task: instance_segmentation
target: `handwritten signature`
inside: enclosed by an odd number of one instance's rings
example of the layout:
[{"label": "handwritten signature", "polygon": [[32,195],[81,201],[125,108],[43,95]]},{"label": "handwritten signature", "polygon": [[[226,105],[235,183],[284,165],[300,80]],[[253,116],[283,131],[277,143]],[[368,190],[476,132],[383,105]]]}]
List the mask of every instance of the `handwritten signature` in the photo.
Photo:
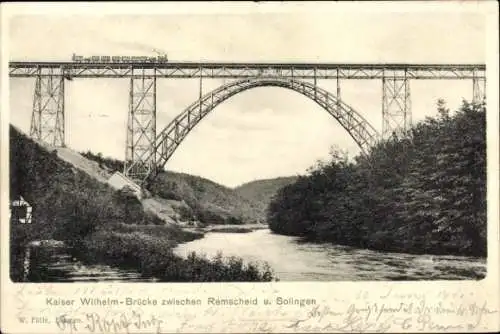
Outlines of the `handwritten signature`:
[{"label": "handwritten signature", "polygon": [[[326,307],[321,308],[318,306],[314,308],[304,317],[300,319],[291,321],[286,327],[298,332],[323,332],[327,331],[350,332],[375,332],[382,333],[394,329],[426,331],[461,330],[466,329],[470,330],[480,327],[485,314],[497,313],[496,310],[489,309],[485,303],[481,306],[474,303],[469,306],[468,319],[464,319],[463,323],[457,323],[451,324],[442,321],[442,317],[423,308],[418,312],[412,312],[412,308],[405,304],[401,303],[395,307],[391,307],[384,305],[365,305],[361,307],[351,304],[345,312],[336,312]],[[458,310],[465,309],[465,306],[461,306]]]},{"label": "handwritten signature", "polygon": [[367,321],[361,316],[351,313],[346,316],[340,323],[333,323],[329,322],[325,324],[320,324],[320,322],[306,324],[305,321],[310,319],[297,320],[286,327],[299,332],[313,332],[336,331],[349,333],[350,332],[354,332],[361,333],[369,331],[379,332],[381,333],[386,332],[391,328],[394,323],[407,326],[407,319],[396,318],[392,316],[381,322],[373,322]]},{"label": "handwritten signature", "polygon": [[143,317],[143,315],[133,310],[130,316],[125,313],[123,313],[113,316],[103,316],[94,312],[85,314],[83,320],[79,318],[72,318],[66,314],[56,317],[56,324],[61,331],[78,332],[82,327],[92,333],[130,333],[131,328],[136,330],[154,328],[157,334],[161,332],[161,328],[164,323],[162,320],[153,315],[149,317]]}]

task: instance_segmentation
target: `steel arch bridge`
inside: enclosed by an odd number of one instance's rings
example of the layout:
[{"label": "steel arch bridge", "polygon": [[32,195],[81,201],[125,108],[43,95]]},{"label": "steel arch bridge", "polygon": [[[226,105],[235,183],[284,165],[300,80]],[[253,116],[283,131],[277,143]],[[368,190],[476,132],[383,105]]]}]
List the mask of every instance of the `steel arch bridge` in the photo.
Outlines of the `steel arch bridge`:
[{"label": "steel arch bridge", "polygon": [[[200,121],[220,104],[231,97],[241,92],[258,87],[272,86],[286,88],[297,92],[314,101],[334,117],[351,136],[365,154],[378,140],[380,136],[376,129],[362,116],[351,107],[338,99],[332,94],[316,85],[306,82],[288,79],[267,79],[255,78],[241,80],[225,84],[206,94],[188,107],[167,125],[156,138],[154,149],[156,155],[154,159],[151,154],[139,157],[141,161],[155,161],[149,167],[162,169],[180,144],[189,133]],[[142,174],[154,174],[154,170],[134,170],[133,173]],[[136,168],[142,168],[139,164]]]},{"label": "steel arch bridge", "polygon": [[[124,174],[139,182],[143,182],[150,176],[154,177],[165,164],[185,137],[198,122],[219,104],[239,92],[261,86],[276,86],[293,90],[313,100],[333,116],[346,130],[365,153],[379,138],[386,138],[392,134],[406,131],[412,125],[410,87],[411,80],[472,80],[472,102],[479,103],[485,101],[486,81],[486,66],[482,64],[404,64],[400,63],[370,64],[336,63],[269,63],[207,62],[176,62],[150,63],[138,61],[122,62],[46,62],[42,61],[22,62],[11,61],[9,65],[9,78],[30,77],[35,79],[30,136],[54,146],[65,146],[65,82],[78,78],[129,78],[130,84]],[[156,122],[156,83],[158,78],[172,79],[199,78],[199,98],[157,135]],[[362,80],[366,79],[382,81],[382,130],[381,135],[359,114],[341,100],[340,80]],[[236,80],[218,88],[207,94],[203,94],[203,81],[207,79],[229,79]],[[336,79],[337,88],[335,96],[317,86],[317,79]]]}]

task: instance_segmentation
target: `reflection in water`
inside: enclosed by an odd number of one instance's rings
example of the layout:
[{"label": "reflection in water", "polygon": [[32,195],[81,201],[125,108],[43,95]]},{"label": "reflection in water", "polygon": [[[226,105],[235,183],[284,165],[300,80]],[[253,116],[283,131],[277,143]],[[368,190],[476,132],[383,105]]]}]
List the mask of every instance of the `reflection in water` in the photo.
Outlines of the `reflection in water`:
[{"label": "reflection in water", "polygon": [[175,250],[176,254],[186,257],[189,252],[205,253],[209,258],[215,256],[218,252],[222,252],[224,256],[238,256],[247,261],[265,261],[271,266],[281,281],[286,281],[373,280],[414,280],[447,279],[476,279],[484,277],[486,273],[486,259],[456,256],[418,255],[399,253],[382,252],[328,244],[301,243],[297,242],[298,238],[273,234],[268,230],[259,230],[249,233],[209,233],[202,239],[179,245]]},{"label": "reflection in water", "polygon": [[27,281],[36,282],[93,282],[102,281],[117,282],[124,281],[128,282],[141,281],[153,281],[149,278],[142,278],[139,273],[110,267],[105,265],[87,265],[73,258],[64,246],[43,246],[34,248],[31,252],[31,263]]}]

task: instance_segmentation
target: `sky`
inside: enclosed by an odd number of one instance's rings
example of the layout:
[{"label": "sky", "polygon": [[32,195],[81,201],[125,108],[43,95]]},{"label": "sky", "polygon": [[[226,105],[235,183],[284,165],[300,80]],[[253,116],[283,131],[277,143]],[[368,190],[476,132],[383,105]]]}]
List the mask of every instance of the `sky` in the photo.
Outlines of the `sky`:
[{"label": "sky", "polygon": [[[167,53],[170,61],[246,61],[382,63],[387,62],[426,63],[484,63],[486,59],[486,28],[483,14],[469,10],[437,10],[430,5],[416,11],[395,11],[385,5],[370,11],[370,5],[364,3],[357,7],[327,6],[318,10],[318,5],[303,5],[298,11],[276,6],[268,12],[263,4],[252,4],[244,10],[233,5],[209,12],[193,11],[189,14],[173,11],[146,12],[130,15],[96,12],[20,15],[11,17],[8,26],[8,54],[11,61],[58,60],[69,61],[73,53],[80,55],[154,55],[153,48]],[[359,153],[357,145],[337,121],[311,100],[293,91],[275,87],[259,87],[236,95],[214,109],[184,140],[167,164],[165,169],[202,176],[230,187],[258,179],[302,174],[319,159],[328,159],[329,147],[336,146],[353,156]],[[124,159],[129,79],[76,79],[65,84],[66,102],[66,144],[77,151],[89,150],[120,159]],[[412,114],[414,122],[436,114],[436,100],[444,98],[451,110],[456,109],[463,99],[470,99],[472,95],[472,82],[468,80],[446,81],[411,81]],[[159,79],[157,85],[157,132],[199,97],[198,79]],[[379,80],[342,80],[341,84],[342,100],[360,113],[380,132],[382,125],[381,103],[383,86]],[[29,133],[34,85],[34,79],[12,78],[10,82],[10,122]],[[227,81],[206,78],[203,92],[208,92]],[[332,93],[336,92],[336,80],[318,80],[318,85]]]}]

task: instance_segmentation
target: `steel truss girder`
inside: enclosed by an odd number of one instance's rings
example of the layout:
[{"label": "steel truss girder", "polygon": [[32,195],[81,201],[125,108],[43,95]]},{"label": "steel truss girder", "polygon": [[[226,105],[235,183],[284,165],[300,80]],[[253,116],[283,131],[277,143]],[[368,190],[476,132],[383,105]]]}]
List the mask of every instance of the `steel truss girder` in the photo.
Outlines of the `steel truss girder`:
[{"label": "steel truss girder", "polygon": [[[283,79],[270,79],[252,78],[228,83],[202,96],[202,98],[192,104],[170,122],[156,137],[155,147],[156,155],[155,159],[157,170],[161,170],[185,137],[204,117],[218,105],[232,96],[238,93],[252,88],[264,86],[274,86],[286,88],[296,91],[315,101],[336,119],[347,131],[365,154],[379,139],[379,134],[371,124],[352,108],[325,90],[307,82]],[[152,159],[149,155],[145,159]]]},{"label": "steel truss girder", "polygon": [[156,77],[151,78],[143,76],[139,78],[130,78],[129,110],[128,115],[126,143],[126,149],[124,169],[124,174],[133,180],[142,182],[148,174],[155,172],[154,152],[156,135]]},{"label": "steel truss girder", "polygon": [[[56,71],[69,78],[93,78],[97,77],[114,78],[152,76],[160,78],[196,78],[200,76],[207,78],[230,78],[234,79],[255,78],[322,79],[381,79],[386,76],[397,78],[424,79],[472,79],[478,76],[485,78],[485,65],[481,64],[336,64],[258,63],[187,63],[144,64],[138,63],[131,64],[115,63],[81,63],[61,62],[55,63],[33,62],[10,62],[9,67],[9,77],[31,77],[39,75],[48,75],[49,69]],[[142,69],[141,74],[137,73],[134,69]],[[41,68],[41,73],[37,74],[37,68]]]},{"label": "steel truss girder", "polygon": [[65,135],[64,90],[64,78],[56,74],[43,76],[40,75],[36,76],[33,102],[31,123],[30,128],[30,136],[35,139],[55,147],[65,147]]},{"label": "steel truss girder", "polygon": [[382,103],[382,117],[383,121],[382,128],[382,138],[387,138],[394,134],[401,135],[411,128],[412,120],[411,109],[410,88],[409,81],[406,77],[402,79],[385,77],[382,83],[383,88]]}]

